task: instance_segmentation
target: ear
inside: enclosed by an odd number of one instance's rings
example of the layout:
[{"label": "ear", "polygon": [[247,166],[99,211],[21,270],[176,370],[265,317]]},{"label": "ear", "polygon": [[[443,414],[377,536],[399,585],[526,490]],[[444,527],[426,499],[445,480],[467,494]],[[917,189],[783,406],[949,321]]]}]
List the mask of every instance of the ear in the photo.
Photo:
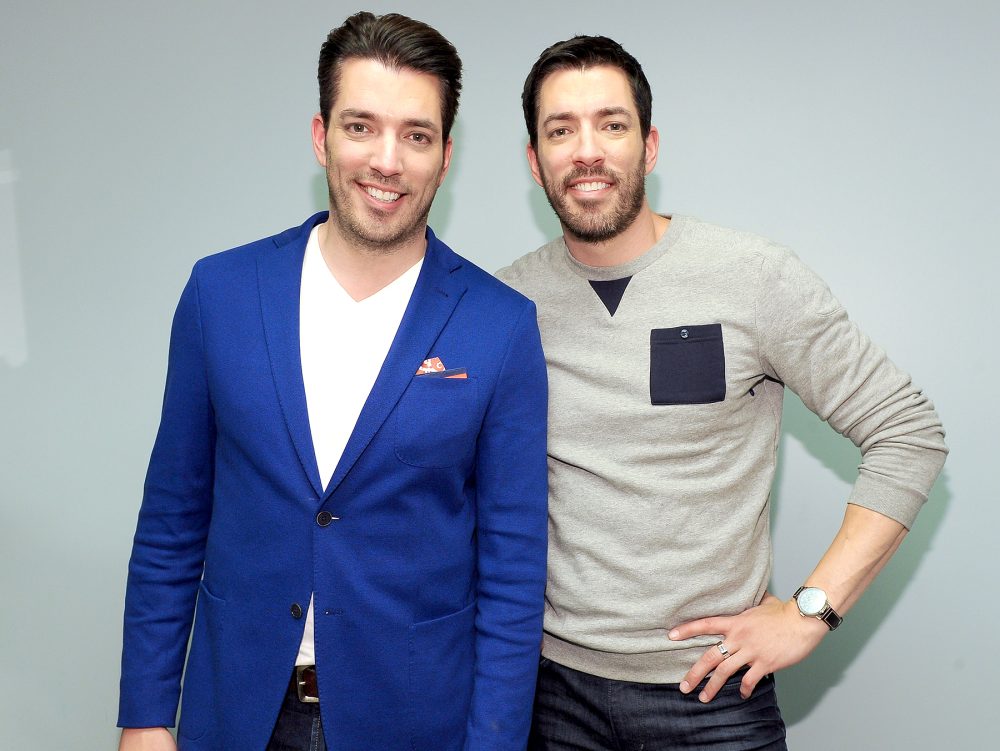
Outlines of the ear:
[{"label": "ear", "polygon": [[320,112],[313,116],[311,124],[312,142],[314,153],[319,164],[325,168],[327,164],[326,132],[327,130]]},{"label": "ear", "polygon": [[526,155],[532,175],[535,181],[539,186],[544,187],[540,172],[537,154],[529,141],[526,147]]},{"label": "ear", "polygon": [[443,162],[438,181],[438,188],[442,184],[449,169],[453,150],[453,141],[450,135],[444,147]]},{"label": "ear", "polygon": [[659,134],[656,126],[651,126],[650,131],[645,141],[645,174],[650,174],[655,166],[658,157],[659,139]]}]

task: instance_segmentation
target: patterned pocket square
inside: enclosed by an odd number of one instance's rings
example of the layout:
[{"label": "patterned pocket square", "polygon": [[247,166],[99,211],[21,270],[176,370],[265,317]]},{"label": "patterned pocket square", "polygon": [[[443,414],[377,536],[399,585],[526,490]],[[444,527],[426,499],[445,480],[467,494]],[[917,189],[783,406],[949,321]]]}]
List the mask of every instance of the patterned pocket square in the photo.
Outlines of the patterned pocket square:
[{"label": "patterned pocket square", "polygon": [[446,369],[440,358],[435,357],[424,360],[414,375],[423,376],[447,378],[468,378],[467,371],[465,368]]}]

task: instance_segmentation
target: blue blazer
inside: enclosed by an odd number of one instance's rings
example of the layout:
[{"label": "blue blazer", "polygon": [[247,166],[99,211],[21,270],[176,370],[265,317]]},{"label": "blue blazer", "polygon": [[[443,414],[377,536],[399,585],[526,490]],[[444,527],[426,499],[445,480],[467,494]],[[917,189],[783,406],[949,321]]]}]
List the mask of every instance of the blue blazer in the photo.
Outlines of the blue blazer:
[{"label": "blue blazer", "polygon": [[[308,419],[299,350],[299,290],[305,244],[313,226],[327,218],[324,212],[281,234],[197,262],[174,316],[161,422],[149,466],[129,570],[126,598],[119,726],[173,726],[190,633],[178,740],[182,749],[264,750],[292,673],[311,592],[315,594],[315,642],[323,721],[330,750],[523,750],[528,730],[541,634],[546,552],[546,374],[532,303],[451,251],[428,230],[424,264],[392,346],[326,491],[318,472]],[[415,376],[418,366],[432,356],[468,372],[468,379]],[[322,527],[320,511],[336,517]]]}]

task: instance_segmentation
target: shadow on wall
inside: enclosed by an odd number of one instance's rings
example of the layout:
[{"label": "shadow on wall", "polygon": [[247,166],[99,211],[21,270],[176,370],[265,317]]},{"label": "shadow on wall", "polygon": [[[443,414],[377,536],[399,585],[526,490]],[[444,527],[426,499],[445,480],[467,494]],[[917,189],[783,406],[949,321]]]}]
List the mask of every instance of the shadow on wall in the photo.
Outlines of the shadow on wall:
[{"label": "shadow on wall", "polygon": [[12,164],[12,156],[10,150],[0,150],[0,360],[12,367],[23,365],[27,359],[27,351],[24,306],[21,282],[20,261],[15,216],[14,188],[17,176]]},{"label": "shadow on wall", "polygon": [[[816,650],[802,662],[783,671],[779,677],[778,686],[782,715],[787,725],[791,726],[806,718],[820,702],[827,691],[837,685],[865,645],[893,609],[908,585],[913,580],[950,504],[947,471],[943,471],[912,529],[890,562],[851,611],[843,626],[837,630],[837,639],[824,639]],[[816,458],[849,485],[857,478],[858,452],[854,445],[831,429],[796,398],[785,399],[782,444],[787,434],[793,436]],[[779,455],[775,484],[776,488],[783,471],[783,450]],[[775,496],[772,505],[772,518],[782,501]]]},{"label": "shadow on wall", "polygon": [[561,229],[558,219],[552,210],[542,189],[531,180],[526,196],[535,225],[547,242],[561,234]]},{"label": "shadow on wall", "polygon": [[447,243],[450,223],[454,207],[454,186],[460,179],[462,162],[460,145],[464,142],[464,129],[460,120],[456,120],[452,127],[451,136],[454,143],[449,172],[444,182],[438,190],[431,208],[428,222],[438,238]]},{"label": "shadow on wall", "polygon": [[328,187],[324,171],[317,171],[314,176],[312,182],[313,206],[313,213],[321,211],[325,211],[329,209],[329,204]]}]

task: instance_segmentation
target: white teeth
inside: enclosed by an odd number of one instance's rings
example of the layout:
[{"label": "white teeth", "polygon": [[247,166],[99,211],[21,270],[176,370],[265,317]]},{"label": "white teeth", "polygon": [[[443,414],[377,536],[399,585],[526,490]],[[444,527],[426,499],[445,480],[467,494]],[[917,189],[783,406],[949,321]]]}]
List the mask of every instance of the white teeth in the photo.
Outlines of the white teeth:
[{"label": "white teeth", "polygon": [[590,192],[600,190],[611,186],[610,184],[605,182],[591,182],[587,183],[583,183],[572,186],[577,190],[585,192]]},{"label": "white teeth", "polygon": [[368,194],[377,200],[384,202],[392,202],[398,199],[401,194],[392,192],[383,191],[370,186],[365,186],[364,189]]}]

